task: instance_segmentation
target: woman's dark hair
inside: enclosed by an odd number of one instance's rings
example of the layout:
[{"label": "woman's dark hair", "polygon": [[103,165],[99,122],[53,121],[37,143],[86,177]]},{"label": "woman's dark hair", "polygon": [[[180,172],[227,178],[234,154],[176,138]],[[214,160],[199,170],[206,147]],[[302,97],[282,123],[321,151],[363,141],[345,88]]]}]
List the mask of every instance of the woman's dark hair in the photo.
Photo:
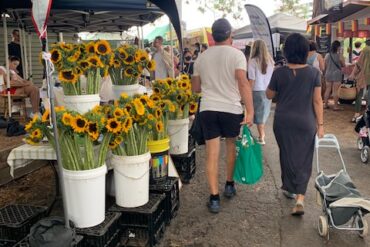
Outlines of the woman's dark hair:
[{"label": "woman's dark hair", "polygon": [[310,40],[309,43],[309,51],[317,51],[317,45],[315,41]]},{"label": "woman's dark hair", "polygon": [[189,50],[184,50],[183,55],[184,58],[188,52],[189,54],[190,52],[190,56],[192,56],[192,52]]},{"label": "woman's dark hair", "polygon": [[251,46],[250,45],[246,45],[244,50],[244,54],[247,59],[249,59],[251,51]]},{"label": "woman's dark hair", "polygon": [[309,43],[307,39],[302,35],[298,33],[291,33],[287,38],[284,45],[284,55],[288,62],[288,63],[297,64],[306,64],[309,48]]},{"label": "woman's dark hair", "polygon": [[358,42],[354,42],[356,43],[354,44],[356,48],[360,48],[362,44],[361,42],[357,41]]},{"label": "woman's dark hair", "polygon": [[339,41],[336,40],[332,42],[331,47],[331,53],[337,53],[339,48],[340,48],[341,45]]},{"label": "woman's dark hair", "polygon": [[16,61],[20,62],[21,61],[19,57],[15,56],[9,56],[9,61],[12,62]]}]

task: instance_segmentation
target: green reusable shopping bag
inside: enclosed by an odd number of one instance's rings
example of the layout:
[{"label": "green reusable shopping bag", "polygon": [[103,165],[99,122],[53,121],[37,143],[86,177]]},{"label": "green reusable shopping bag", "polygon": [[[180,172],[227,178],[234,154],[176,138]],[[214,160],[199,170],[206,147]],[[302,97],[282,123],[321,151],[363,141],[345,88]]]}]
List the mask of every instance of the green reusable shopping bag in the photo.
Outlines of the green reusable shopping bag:
[{"label": "green reusable shopping bag", "polygon": [[263,175],[263,167],[262,152],[261,147],[251,135],[249,128],[244,124],[242,133],[242,137],[236,141],[236,152],[237,150],[234,172],[234,181],[244,184],[255,184],[260,180]]}]

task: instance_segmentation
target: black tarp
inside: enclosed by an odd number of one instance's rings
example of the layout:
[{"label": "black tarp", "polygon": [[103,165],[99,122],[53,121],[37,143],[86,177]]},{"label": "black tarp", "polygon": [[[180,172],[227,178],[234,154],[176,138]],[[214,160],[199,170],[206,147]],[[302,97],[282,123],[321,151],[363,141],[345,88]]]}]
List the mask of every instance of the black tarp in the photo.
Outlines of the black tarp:
[{"label": "black tarp", "polygon": [[[157,8],[150,6],[147,0],[54,0],[52,6],[52,10],[65,10],[82,11],[91,13],[98,11],[112,11],[116,13],[123,10],[126,15],[129,10],[136,11],[144,11],[149,13],[158,10]],[[179,40],[182,40],[180,21],[175,0],[151,0],[150,2],[154,4],[168,16],[172,23]],[[30,15],[32,3],[31,0],[0,0],[0,8],[1,12],[16,10],[30,10],[24,13]],[[140,14],[135,18],[144,18]],[[99,25],[104,25],[104,23],[100,23]],[[95,29],[99,30],[99,26]],[[63,26],[63,23],[59,24]]]}]

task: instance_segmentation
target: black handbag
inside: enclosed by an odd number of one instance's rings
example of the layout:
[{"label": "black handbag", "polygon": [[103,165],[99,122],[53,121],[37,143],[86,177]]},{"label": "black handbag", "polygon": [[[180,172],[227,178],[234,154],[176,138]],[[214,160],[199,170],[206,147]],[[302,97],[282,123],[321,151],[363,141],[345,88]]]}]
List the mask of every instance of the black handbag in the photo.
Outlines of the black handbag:
[{"label": "black handbag", "polygon": [[201,124],[200,115],[200,110],[199,112],[200,106],[200,98],[198,102],[198,107],[197,111],[195,115],[195,118],[189,131],[189,133],[194,139],[198,145],[204,145],[205,143],[205,141]]},{"label": "black handbag", "polygon": [[64,220],[59,217],[49,217],[41,220],[31,227],[30,233],[29,240],[30,247],[70,247],[75,245],[76,235],[75,230],[72,228],[69,229],[65,228]]},{"label": "black handbag", "polygon": [[11,118],[9,118],[7,125],[7,136],[10,137],[14,136],[18,136],[26,134],[26,132],[24,126],[19,124],[19,122]]}]

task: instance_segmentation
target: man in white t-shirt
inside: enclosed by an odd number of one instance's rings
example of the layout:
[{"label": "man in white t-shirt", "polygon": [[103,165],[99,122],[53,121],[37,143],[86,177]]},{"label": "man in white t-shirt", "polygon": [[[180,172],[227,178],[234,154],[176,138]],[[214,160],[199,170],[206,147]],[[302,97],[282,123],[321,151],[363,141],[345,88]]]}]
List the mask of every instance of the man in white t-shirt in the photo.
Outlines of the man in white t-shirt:
[{"label": "man in white t-shirt", "polygon": [[[206,50],[199,56],[194,65],[194,73],[192,79],[193,91],[197,92],[201,92],[202,96],[200,107],[200,118],[203,132],[206,142],[207,159],[206,164],[207,176],[210,192],[210,198],[207,204],[209,211],[213,213],[218,213],[220,209],[220,200],[218,188],[218,164],[220,148],[220,137],[226,137],[227,167],[227,179],[225,187],[224,196],[231,199],[236,193],[233,178],[234,165],[236,156],[235,141],[240,132],[240,128],[242,124],[252,125],[254,112],[253,109],[252,92],[246,76],[247,63],[244,54],[231,46],[232,42],[231,35],[232,27],[226,19],[222,18],[215,21],[212,27],[212,35],[216,43],[216,45]],[[242,106],[241,101],[244,103],[246,109]]]}]

